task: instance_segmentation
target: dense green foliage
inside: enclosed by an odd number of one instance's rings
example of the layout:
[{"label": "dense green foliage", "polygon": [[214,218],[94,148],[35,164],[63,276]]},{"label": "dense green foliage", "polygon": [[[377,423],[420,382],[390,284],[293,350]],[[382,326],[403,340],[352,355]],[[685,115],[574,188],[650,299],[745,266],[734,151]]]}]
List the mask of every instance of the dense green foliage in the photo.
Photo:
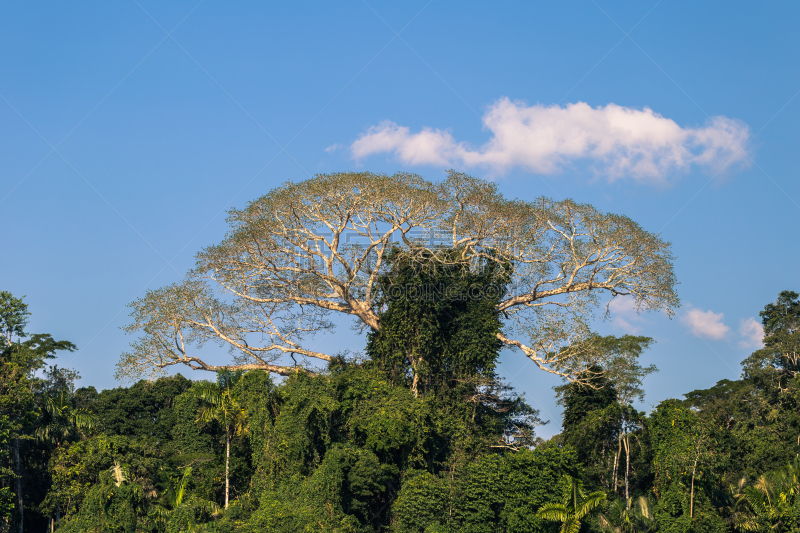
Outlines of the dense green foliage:
[{"label": "dense green foliage", "polygon": [[[223,532],[520,532],[800,532],[800,380],[796,353],[800,342],[798,293],[784,292],[761,313],[765,332],[764,346],[743,362],[742,378],[659,403],[649,415],[635,410],[633,401],[644,396],[643,380],[655,368],[639,366],[638,357],[653,341],[646,337],[595,337],[593,348],[605,351],[604,365],[592,367],[584,382],[556,388],[564,409],[563,432],[546,443],[535,437],[538,414],[496,376],[500,321],[495,310],[508,278],[506,265],[459,262],[455,251],[448,266],[415,263],[395,254],[392,274],[381,281],[382,330],[369,333],[365,359],[336,359],[325,372],[313,375],[301,370],[278,382],[263,371],[220,373],[215,381],[193,382],[180,375],[99,392],[92,387],[75,388],[76,372],[45,364],[60,350],[74,350],[72,343],[25,333],[27,306],[9,293],[0,293],[3,365],[0,369],[0,531],[10,531],[157,533],[192,531]],[[430,299],[430,290],[406,290],[420,286],[450,288]]]},{"label": "dense green foliage", "polygon": [[474,390],[476,382],[493,380],[497,356],[502,344],[495,335],[502,326],[496,306],[505,296],[510,267],[491,260],[481,260],[478,266],[460,259],[462,250],[454,249],[446,256],[434,259],[423,251],[407,256],[394,249],[386,260],[392,264],[392,270],[378,281],[379,301],[385,309],[381,314],[381,330],[370,332],[367,352],[372,364],[389,372],[395,382],[406,383],[416,395],[458,388]]}]

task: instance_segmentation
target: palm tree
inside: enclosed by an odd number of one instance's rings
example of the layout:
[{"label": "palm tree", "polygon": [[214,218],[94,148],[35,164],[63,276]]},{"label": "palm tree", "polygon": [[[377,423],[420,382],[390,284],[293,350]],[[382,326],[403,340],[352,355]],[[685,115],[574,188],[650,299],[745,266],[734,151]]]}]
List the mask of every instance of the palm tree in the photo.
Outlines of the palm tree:
[{"label": "palm tree", "polygon": [[[43,395],[42,416],[34,431],[35,438],[41,442],[49,442],[59,448],[64,444],[83,437],[83,431],[94,429],[97,425],[96,417],[86,410],[73,408],[71,397],[67,389],[63,389],[55,393]],[[60,506],[57,506],[55,521],[60,522]],[[51,528],[53,519],[51,515]]]},{"label": "palm tree", "polygon": [[798,517],[795,511],[798,495],[800,491],[800,460],[796,460],[782,469],[770,472],[759,477],[749,486],[741,487],[737,496],[737,508],[744,507],[743,511],[738,513],[734,516],[736,525],[744,531],[759,531],[762,527],[778,533],[786,531],[795,531],[798,524]]},{"label": "palm tree", "polygon": [[219,374],[217,383],[203,383],[196,386],[194,393],[203,403],[199,409],[197,421],[205,424],[215,421],[224,427],[226,440],[225,479],[225,509],[229,507],[229,490],[230,486],[229,477],[230,443],[233,438],[246,434],[248,430],[247,421],[247,414],[245,410],[239,403],[233,390],[233,386],[241,374],[237,373],[224,372]]},{"label": "palm tree", "polygon": [[81,437],[83,430],[90,430],[95,428],[97,424],[96,418],[88,411],[83,409],[74,409],[68,390],[62,390],[56,393],[45,395],[42,409],[43,417],[35,431],[36,438],[41,441],[48,441],[59,447],[64,443]]},{"label": "palm tree", "polygon": [[188,484],[191,479],[192,467],[186,467],[179,478],[170,478],[164,496],[163,502],[166,506],[158,506],[154,508],[153,512],[157,520],[166,522],[175,511],[183,507],[187,507],[195,509],[189,514],[189,522],[183,525],[187,526],[189,531],[196,531],[197,529],[194,516],[194,510],[199,510],[215,515],[219,513],[220,509],[215,503],[190,497],[187,492]]},{"label": "palm tree", "polygon": [[654,520],[649,501],[645,496],[640,496],[629,509],[624,500],[616,500],[609,506],[607,512],[603,513],[598,516],[597,524],[600,530],[609,533],[648,533],[656,530],[657,525]]},{"label": "palm tree", "polygon": [[549,503],[544,505],[537,511],[536,516],[547,520],[561,522],[560,533],[578,533],[581,526],[581,520],[607,498],[604,492],[597,491],[587,495],[583,490],[583,482],[568,475],[563,475],[562,482],[565,486],[563,493],[563,503]]},{"label": "palm tree", "polygon": [[174,509],[183,504],[186,493],[187,485],[191,478],[192,467],[186,467],[180,479],[171,479],[166,492],[166,501],[169,506]]}]

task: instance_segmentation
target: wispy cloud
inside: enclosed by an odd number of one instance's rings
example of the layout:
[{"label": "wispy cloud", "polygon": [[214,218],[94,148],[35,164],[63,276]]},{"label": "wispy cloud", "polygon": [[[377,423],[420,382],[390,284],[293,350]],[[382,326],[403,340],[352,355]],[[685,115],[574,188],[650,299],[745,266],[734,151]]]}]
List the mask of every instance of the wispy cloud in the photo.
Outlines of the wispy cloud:
[{"label": "wispy cloud", "polygon": [[724,313],[715,313],[710,310],[704,311],[698,308],[690,308],[680,319],[682,323],[688,327],[694,336],[704,338],[715,340],[722,340],[729,334],[730,328],[724,322]]},{"label": "wispy cloud", "polygon": [[738,343],[740,347],[745,348],[759,349],[764,346],[763,342],[764,332],[762,324],[757,321],[756,319],[751,317],[751,318],[740,320],[740,326],[738,331],[742,338]]},{"label": "wispy cloud", "polygon": [[492,136],[485,144],[476,148],[455,139],[449,131],[430,128],[414,133],[407,127],[388,121],[371,127],[350,146],[351,154],[356,161],[378,153],[390,153],[407,165],[447,165],[496,169],[501,172],[517,167],[544,174],[555,174],[572,161],[588,161],[597,173],[607,176],[611,181],[625,177],[652,183],[664,183],[670,174],[688,170],[695,165],[716,172],[736,164],[746,164],[748,160],[747,148],[750,137],[749,127],[741,121],[720,116],[711,118],[702,128],[683,127],[648,108],[637,109],[611,104],[594,108],[582,102],[560,106],[528,105],[503,97],[488,108],[482,119],[484,127]]}]

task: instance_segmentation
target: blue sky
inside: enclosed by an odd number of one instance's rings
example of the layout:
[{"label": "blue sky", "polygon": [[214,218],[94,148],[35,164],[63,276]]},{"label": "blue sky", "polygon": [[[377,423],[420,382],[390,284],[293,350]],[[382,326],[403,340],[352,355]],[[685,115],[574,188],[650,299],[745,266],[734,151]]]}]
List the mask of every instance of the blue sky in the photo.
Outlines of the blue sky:
[{"label": "blue sky", "polygon": [[[4,3],[0,11],[0,219],[3,229],[0,289],[26,296],[33,315],[29,329],[76,342],[80,350],[57,361],[80,370],[84,384],[113,388],[114,366],[130,340],[119,328],[127,323],[126,305],[144,292],[182,278],[198,250],[224,237],[226,208],[242,206],[285,181],[342,170],[411,171],[438,180],[452,167],[495,180],[506,196],[572,198],[631,218],[673,243],[682,308],[673,320],[654,314],[639,317],[623,309],[597,328],[604,332],[635,331],[658,340],[644,358],[662,370],[647,380],[648,405],[740,374],[739,363],[755,346],[752,318],[783,289],[797,289],[800,138],[800,7],[795,3],[583,2],[488,4],[473,2],[225,3],[209,0],[198,2]],[[550,388],[558,382],[515,353],[503,354],[502,371],[551,422],[540,434],[557,433],[559,413]],[[542,123],[561,144],[543,149],[532,123]],[[339,337],[322,342],[359,347],[346,326]],[[638,128],[639,138],[618,134],[627,126]],[[587,145],[573,146],[585,133]]]}]

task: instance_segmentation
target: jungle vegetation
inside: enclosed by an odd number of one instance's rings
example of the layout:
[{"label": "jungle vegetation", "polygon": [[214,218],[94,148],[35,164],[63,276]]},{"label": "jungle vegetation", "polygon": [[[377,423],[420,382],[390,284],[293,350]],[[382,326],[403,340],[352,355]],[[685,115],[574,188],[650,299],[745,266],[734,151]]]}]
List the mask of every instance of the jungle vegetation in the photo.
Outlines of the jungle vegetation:
[{"label": "jungle vegetation", "polygon": [[[800,530],[800,422],[796,348],[800,301],[796,292],[784,291],[762,311],[766,345],[743,361],[742,378],[662,402],[649,414],[636,410],[631,399],[644,394],[643,380],[654,368],[639,366],[638,357],[652,341],[646,337],[601,337],[594,340],[607,352],[607,367],[592,367],[588,380],[562,385],[556,391],[564,407],[563,431],[546,442],[536,436],[539,414],[495,374],[500,344],[493,334],[499,323],[493,301],[464,297],[470,286],[485,284],[485,272],[416,273],[402,268],[399,275],[457,278],[461,284],[448,301],[394,297],[387,291],[383,330],[370,334],[362,359],[334,359],[326,370],[313,374],[300,370],[279,381],[263,370],[219,372],[213,381],[191,381],[178,375],[98,392],[92,386],[76,388],[77,373],[46,364],[58,351],[75,349],[72,343],[25,332],[27,308],[22,299],[1,292],[5,340],[0,392],[2,455],[0,510],[4,531],[125,532],[385,531],[402,532],[656,531],[673,532],[788,532]],[[415,352],[419,367],[412,373],[413,360],[401,354]]]},{"label": "jungle vegetation", "polygon": [[[49,364],[57,354],[77,349],[71,342],[27,331],[29,312],[23,297],[0,293],[0,531],[149,533],[206,532],[394,532],[399,533],[494,532],[800,532],[800,294],[785,290],[761,311],[765,345],[743,361],[741,378],[661,402],[648,413],[639,410],[647,376],[658,370],[639,361],[654,340],[643,336],[600,336],[587,329],[600,294],[633,298],[640,310],[677,307],[669,246],[626,219],[567,201],[528,204],[502,199],[491,184],[453,173],[439,186],[411,176],[334,175],[284,187],[232,214],[232,231],[223,243],[205,250],[184,282],[150,292],[132,305],[132,331],[140,335],[120,361],[120,378],[149,377],[108,391],[78,385],[78,372]],[[500,350],[513,348],[542,369],[565,379],[555,392],[564,409],[560,433],[546,441],[536,435],[540,413],[498,375]],[[365,333],[366,345],[355,353],[323,354],[302,343],[310,334],[332,330],[329,313],[350,314]],[[197,353],[208,340],[232,347],[232,363],[212,366]],[[157,374],[175,363],[210,372],[186,377]],[[411,234],[421,226],[448,236],[435,245]],[[346,232],[360,233],[368,243],[347,245]],[[328,233],[313,232],[327,222]]]}]

